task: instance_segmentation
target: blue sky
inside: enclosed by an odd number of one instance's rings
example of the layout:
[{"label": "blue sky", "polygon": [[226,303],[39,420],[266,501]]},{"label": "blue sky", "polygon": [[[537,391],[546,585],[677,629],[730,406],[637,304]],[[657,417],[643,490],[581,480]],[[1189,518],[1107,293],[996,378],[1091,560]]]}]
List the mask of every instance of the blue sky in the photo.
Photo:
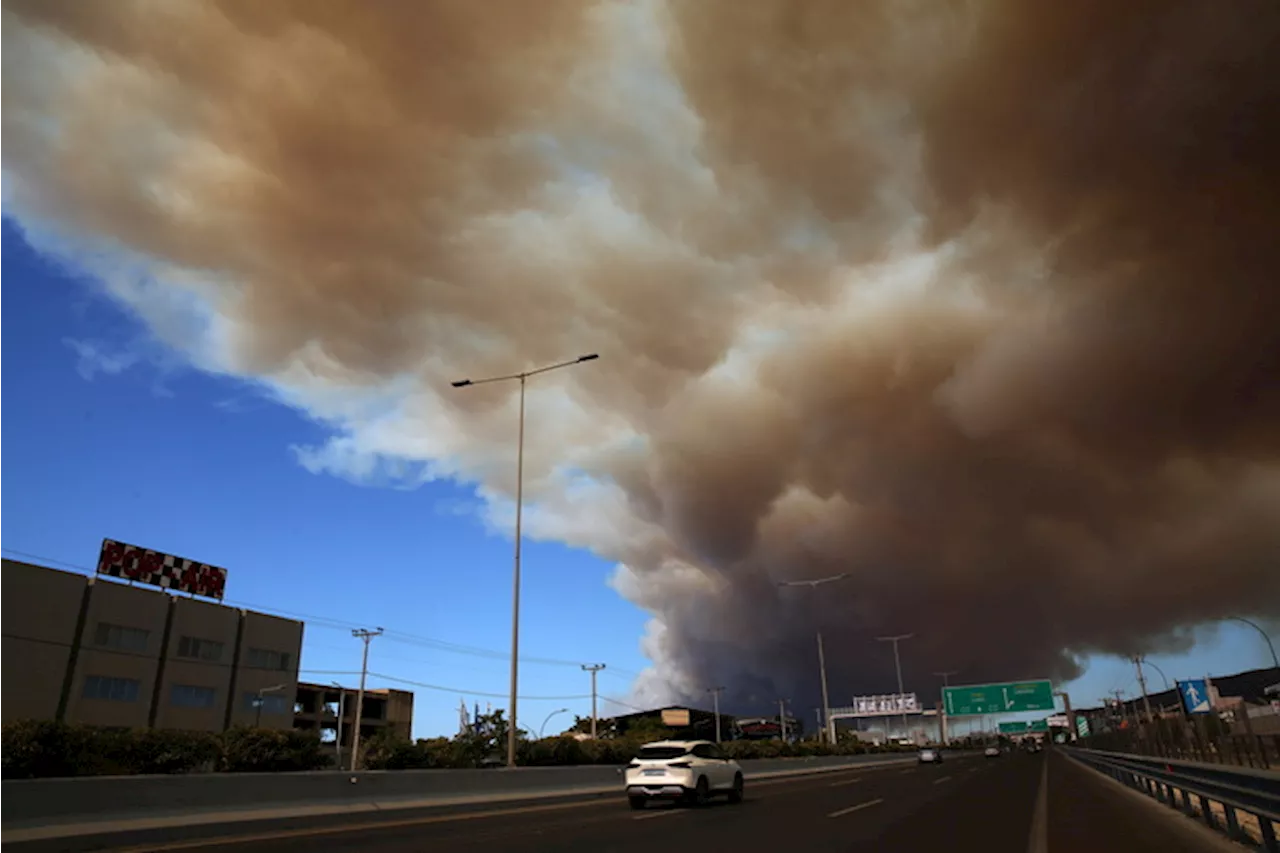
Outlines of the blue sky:
[{"label": "blue sky", "polygon": [[[390,634],[373,642],[370,670],[405,681],[372,677],[370,684],[414,689],[416,736],[454,732],[459,699],[505,706],[510,618],[511,541],[486,531],[471,490],[433,481],[412,490],[367,487],[303,469],[289,447],[319,445],[331,435],[325,427],[273,399],[266,390],[237,379],[200,373],[166,350],[94,283],[33,252],[11,220],[3,224],[3,441],[6,457],[2,537],[5,556],[90,572],[103,536],[120,539],[224,566],[229,572],[227,603],[305,617],[304,680],[356,682],[361,647],[349,628],[383,626]],[[606,585],[613,567],[584,553],[553,544],[526,543],[524,563],[522,657],[532,659],[522,667],[521,693],[529,697],[586,697],[590,681],[577,662],[605,662],[601,692],[625,699],[630,679],[647,664],[638,651],[646,616]],[[1264,643],[1249,627],[1231,625],[1206,631],[1192,654],[1151,658],[1172,679],[1209,673],[1226,674],[1270,663]],[[1131,697],[1137,688],[1131,663],[1097,659],[1083,678],[1067,686],[1079,707],[1119,688]],[[521,708],[522,725],[537,729],[552,710],[589,713],[587,698],[527,698]],[[910,651],[904,646],[904,668],[910,681]],[[1161,676],[1150,673],[1153,690],[1163,687]],[[602,714],[627,710],[604,702]],[[562,714],[547,729],[570,721]],[[409,682],[446,687],[435,691]]]}]

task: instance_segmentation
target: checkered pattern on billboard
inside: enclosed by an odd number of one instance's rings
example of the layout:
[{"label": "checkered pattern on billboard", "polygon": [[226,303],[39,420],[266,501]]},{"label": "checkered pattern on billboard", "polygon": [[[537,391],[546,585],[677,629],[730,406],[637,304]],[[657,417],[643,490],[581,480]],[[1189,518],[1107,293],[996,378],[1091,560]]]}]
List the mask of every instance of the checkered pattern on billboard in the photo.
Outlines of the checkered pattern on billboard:
[{"label": "checkered pattern on billboard", "polygon": [[96,573],[135,582],[220,600],[224,594],[227,572],[222,568],[104,538]]}]

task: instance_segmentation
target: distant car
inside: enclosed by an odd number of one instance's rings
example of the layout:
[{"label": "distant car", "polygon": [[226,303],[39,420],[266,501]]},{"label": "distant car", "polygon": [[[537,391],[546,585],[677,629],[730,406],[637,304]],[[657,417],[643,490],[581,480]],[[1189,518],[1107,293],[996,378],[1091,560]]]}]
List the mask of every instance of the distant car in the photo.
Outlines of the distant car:
[{"label": "distant car", "polygon": [[683,741],[667,740],[643,745],[625,770],[625,790],[632,809],[642,809],[650,801],[678,801],[690,804],[704,804],[712,795],[725,795],[731,803],[741,803],[744,793],[744,777],[740,765],[726,755],[717,744],[709,741]]},{"label": "distant car", "polygon": [[999,747],[992,745],[994,746],[987,746],[984,750],[984,756],[987,758],[993,758],[1000,757],[1001,753]]},{"label": "distant car", "polygon": [[939,764],[943,762],[943,756],[941,750],[930,747],[920,748],[918,755],[918,760],[920,764],[930,763]]}]

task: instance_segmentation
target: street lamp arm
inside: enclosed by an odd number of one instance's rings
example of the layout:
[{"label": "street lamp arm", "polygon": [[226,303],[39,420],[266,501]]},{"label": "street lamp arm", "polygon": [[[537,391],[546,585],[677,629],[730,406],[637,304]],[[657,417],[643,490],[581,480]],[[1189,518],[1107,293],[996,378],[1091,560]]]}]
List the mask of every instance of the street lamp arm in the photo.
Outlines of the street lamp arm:
[{"label": "street lamp arm", "polygon": [[807,587],[814,588],[822,584],[843,580],[849,577],[849,573],[843,573],[838,575],[815,579],[794,581],[777,581],[776,585],[781,588],[794,587]]},{"label": "street lamp arm", "polygon": [[1280,658],[1277,657],[1277,653],[1274,645],[1269,635],[1264,629],[1254,622],[1246,618],[1237,616],[1228,616],[1227,619],[1243,623],[1255,629],[1265,640],[1270,651],[1273,661],[1273,665],[1280,669]]},{"label": "street lamp arm", "polygon": [[537,375],[584,362],[598,359],[599,355],[595,353],[580,356],[574,359],[556,363],[517,373],[474,379],[465,378],[451,382],[452,387],[459,388],[498,382],[525,379]]}]

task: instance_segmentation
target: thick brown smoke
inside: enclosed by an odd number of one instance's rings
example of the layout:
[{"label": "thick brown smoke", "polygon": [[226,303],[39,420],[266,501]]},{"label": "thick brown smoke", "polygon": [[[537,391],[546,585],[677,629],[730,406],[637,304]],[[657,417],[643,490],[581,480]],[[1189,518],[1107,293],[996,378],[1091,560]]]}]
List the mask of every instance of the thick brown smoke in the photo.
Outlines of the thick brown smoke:
[{"label": "thick brown smoke", "polygon": [[[599,366],[554,378],[564,419],[529,437],[544,530],[626,564],[618,586],[659,621],[648,646],[658,670],[643,690],[700,699],[707,684],[729,684],[736,705],[814,696],[813,628],[825,630],[834,698],[891,688],[891,655],[873,636],[913,631],[907,689],[932,689],[932,670],[963,670],[965,679],[1074,675],[1079,654],[1149,650],[1179,644],[1186,628],[1232,614],[1280,618],[1280,179],[1280,7],[1270,0],[1071,3],[795,0],[652,2],[65,2],[4,0],[5,183],[19,215],[149,257],[171,286],[196,293],[223,322],[226,367],[296,387],[362,389],[410,379],[400,416],[439,437],[424,444],[350,429],[377,452],[440,460],[502,492],[509,489],[509,399],[500,388],[461,397],[442,392],[448,381],[601,350]],[[623,511],[582,516],[552,488],[565,465],[587,472],[600,507],[617,486]],[[848,572],[812,596],[776,583]]]}]

